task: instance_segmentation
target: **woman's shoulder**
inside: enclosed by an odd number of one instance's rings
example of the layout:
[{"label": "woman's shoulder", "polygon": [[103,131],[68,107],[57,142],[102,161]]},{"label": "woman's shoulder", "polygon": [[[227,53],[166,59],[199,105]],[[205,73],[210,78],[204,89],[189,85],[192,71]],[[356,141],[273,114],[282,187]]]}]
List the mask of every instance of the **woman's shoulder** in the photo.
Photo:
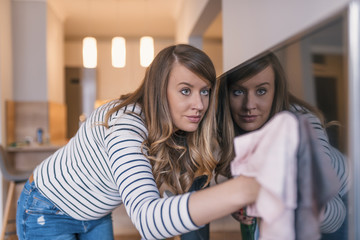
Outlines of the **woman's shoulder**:
[{"label": "woman's shoulder", "polygon": [[316,115],[316,114],[311,111],[307,108],[298,104],[291,104],[290,107],[289,111],[295,114],[304,116],[305,117],[311,122],[319,122],[320,124],[320,120]]},{"label": "woman's shoulder", "polygon": [[98,108],[98,110],[102,111],[107,112],[115,108],[119,108],[111,115],[115,115],[132,114],[143,115],[142,107],[137,103],[133,103],[119,107],[121,105],[122,101],[118,99],[114,99],[114,100],[109,101]]},{"label": "woman's shoulder", "polygon": [[121,100],[113,100],[103,105],[103,111],[106,113],[112,110],[112,109],[116,109],[111,114],[108,119],[109,123],[112,122],[126,119],[135,120],[142,122],[144,121],[144,116],[142,108],[140,104],[136,103],[132,103],[127,105],[121,106]]},{"label": "woman's shoulder", "polygon": [[311,113],[311,111],[305,107],[300,105],[296,103],[292,103],[291,105],[290,103],[290,109],[289,109],[291,112],[299,114],[299,113],[302,114]]}]

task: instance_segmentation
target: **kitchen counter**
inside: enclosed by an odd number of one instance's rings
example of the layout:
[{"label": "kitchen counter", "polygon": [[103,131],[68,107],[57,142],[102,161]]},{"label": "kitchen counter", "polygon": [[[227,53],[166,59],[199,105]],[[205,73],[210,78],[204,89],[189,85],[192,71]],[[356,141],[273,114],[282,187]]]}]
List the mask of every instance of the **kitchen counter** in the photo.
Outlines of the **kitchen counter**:
[{"label": "kitchen counter", "polygon": [[63,146],[57,145],[43,144],[45,145],[35,145],[23,146],[11,147],[7,147],[6,149],[8,153],[23,152],[54,152]]},{"label": "kitchen counter", "polygon": [[15,168],[21,170],[31,170],[33,169],[44,160],[51,155],[57,150],[63,146],[57,145],[46,144],[42,145],[37,145],[27,145],[12,147],[7,147],[6,150],[10,159],[10,160]]}]

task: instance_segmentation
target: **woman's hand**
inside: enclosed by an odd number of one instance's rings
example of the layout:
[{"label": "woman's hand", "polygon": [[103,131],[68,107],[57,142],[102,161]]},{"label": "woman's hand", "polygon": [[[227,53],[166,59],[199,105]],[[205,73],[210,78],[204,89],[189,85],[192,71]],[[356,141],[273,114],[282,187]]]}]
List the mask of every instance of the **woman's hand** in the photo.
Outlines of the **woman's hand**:
[{"label": "woman's hand", "polygon": [[255,217],[251,217],[246,215],[246,210],[245,212],[244,208],[241,208],[240,210],[233,213],[232,212],[232,217],[236,220],[240,222],[241,224],[250,225],[254,223],[255,221]]},{"label": "woman's hand", "polygon": [[[243,176],[238,176],[222,183],[191,193],[188,204],[189,208],[190,216],[194,223],[199,226],[206,224],[219,218],[227,216],[237,210],[253,203],[256,201],[260,187],[259,183],[255,179],[255,178]],[[212,212],[208,212],[210,208]]]}]

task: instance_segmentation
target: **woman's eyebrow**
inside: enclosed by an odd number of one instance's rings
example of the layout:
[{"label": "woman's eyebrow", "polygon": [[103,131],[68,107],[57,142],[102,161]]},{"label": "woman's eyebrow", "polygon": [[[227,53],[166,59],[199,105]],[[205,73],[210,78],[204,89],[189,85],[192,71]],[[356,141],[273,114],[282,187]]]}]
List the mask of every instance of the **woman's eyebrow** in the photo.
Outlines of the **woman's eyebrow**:
[{"label": "woman's eyebrow", "polygon": [[176,85],[180,86],[178,85],[187,85],[185,86],[193,87],[193,85],[187,82],[180,82]]},{"label": "woman's eyebrow", "polygon": [[270,83],[268,82],[265,82],[261,83],[255,86],[258,87],[265,85],[270,85]]}]

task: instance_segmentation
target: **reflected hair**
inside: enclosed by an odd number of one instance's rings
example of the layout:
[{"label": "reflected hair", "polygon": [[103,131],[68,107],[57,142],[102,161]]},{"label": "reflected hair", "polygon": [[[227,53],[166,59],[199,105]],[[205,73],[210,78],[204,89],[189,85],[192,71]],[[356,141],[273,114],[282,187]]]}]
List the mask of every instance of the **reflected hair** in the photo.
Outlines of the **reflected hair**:
[{"label": "reflected hair", "polygon": [[[216,75],[214,65],[208,56],[202,51],[190,45],[184,44],[180,44],[170,46],[160,51],[146,70],[142,83],[135,92],[119,97],[120,104],[108,111],[106,118],[106,123],[112,114],[127,105],[135,103],[141,105],[145,117],[144,121],[148,131],[148,135],[143,144],[143,151],[151,162],[153,174],[158,188],[164,187],[176,194],[187,192],[191,186],[195,178],[202,175],[207,176],[207,181],[204,186],[208,185],[212,177],[217,161],[213,154],[216,144],[215,130],[216,122],[215,118],[214,95],[212,91],[215,87],[216,79]],[[195,132],[189,132],[175,131],[167,99],[167,88],[170,74],[175,63],[182,65],[202,79],[210,86],[209,107]]]},{"label": "reflected hair", "polygon": [[219,163],[216,169],[216,180],[219,174],[231,178],[230,163],[235,157],[233,142],[234,138],[242,133],[242,131],[233,120],[231,114],[229,98],[229,90],[232,85],[236,83],[245,81],[259,73],[269,66],[273,69],[275,76],[275,92],[271,110],[268,121],[272,117],[277,113],[286,110],[290,110],[292,104],[303,106],[304,111],[309,111],[315,114],[321,121],[324,125],[324,119],[319,110],[304,101],[297,98],[289,92],[286,75],[281,64],[275,54],[271,52],[266,52],[240,65],[219,77],[217,91],[217,133],[220,150],[219,155]]}]

